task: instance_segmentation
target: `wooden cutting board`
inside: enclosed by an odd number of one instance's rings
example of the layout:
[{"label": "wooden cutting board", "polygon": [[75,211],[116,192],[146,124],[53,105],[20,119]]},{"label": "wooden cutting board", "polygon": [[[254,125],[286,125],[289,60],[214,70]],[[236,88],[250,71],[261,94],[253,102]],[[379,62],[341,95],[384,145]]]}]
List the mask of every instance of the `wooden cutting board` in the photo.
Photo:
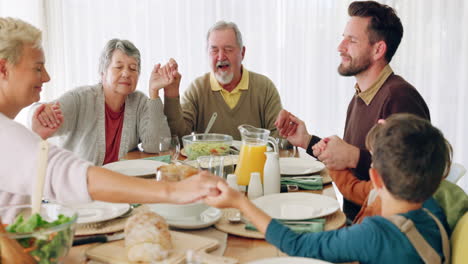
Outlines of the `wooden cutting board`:
[{"label": "wooden cutting board", "polygon": [[[235,259],[226,257],[210,255],[206,252],[211,252],[219,246],[219,242],[215,239],[198,236],[175,231],[170,231],[174,248],[172,252],[170,253],[169,258],[159,262],[151,262],[155,263],[174,264],[185,263],[185,255],[187,250],[192,250],[201,256],[202,263],[211,264],[225,263],[226,264],[234,264],[239,262]],[[106,263],[119,264],[133,264],[127,259],[126,248],[125,250],[124,240],[118,240],[120,241],[109,242],[92,247],[86,251],[86,256],[93,260]]]}]

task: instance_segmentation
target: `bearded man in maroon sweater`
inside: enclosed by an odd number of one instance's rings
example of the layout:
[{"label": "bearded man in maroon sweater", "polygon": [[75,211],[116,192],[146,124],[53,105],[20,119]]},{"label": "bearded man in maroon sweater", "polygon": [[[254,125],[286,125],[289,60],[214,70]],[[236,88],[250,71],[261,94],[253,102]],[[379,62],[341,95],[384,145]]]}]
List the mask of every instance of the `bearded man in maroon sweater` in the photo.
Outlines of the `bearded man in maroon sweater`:
[{"label": "bearded man in maroon sweater", "polygon": [[[391,7],[372,1],[357,1],[350,4],[348,11],[350,17],[343,34],[343,39],[337,48],[341,58],[341,63],[338,68],[339,74],[343,76],[352,76],[356,78],[355,93],[348,107],[343,139],[333,136],[324,139],[308,133],[304,122],[285,110],[281,111],[275,124],[282,136],[286,138],[294,145],[307,149],[308,153],[318,158],[331,170],[351,169],[354,176],[362,180],[369,180],[368,172],[371,162],[371,156],[365,147],[365,137],[372,126],[380,119],[385,119],[393,113],[412,113],[429,120],[430,118],[429,110],[424,100],[415,88],[401,77],[394,74],[389,64],[399,45],[403,34],[403,27],[399,18]],[[354,219],[361,207],[345,199],[344,204],[344,212],[350,220]]]}]

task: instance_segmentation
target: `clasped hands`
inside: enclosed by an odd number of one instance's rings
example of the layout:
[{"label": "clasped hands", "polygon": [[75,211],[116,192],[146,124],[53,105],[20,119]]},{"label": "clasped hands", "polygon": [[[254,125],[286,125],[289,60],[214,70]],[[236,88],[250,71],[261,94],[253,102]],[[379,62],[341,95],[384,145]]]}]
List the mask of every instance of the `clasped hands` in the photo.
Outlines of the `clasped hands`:
[{"label": "clasped hands", "polygon": [[55,101],[55,103],[42,104],[38,106],[34,113],[32,120],[32,130],[36,132],[41,138],[45,140],[51,136],[59,129],[63,122],[64,118],[59,103]]},{"label": "clasped hands", "polygon": [[[355,168],[357,165],[360,153],[358,148],[346,142],[337,136],[335,135],[321,140],[312,147],[314,156],[316,157],[326,165],[328,169],[339,170],[350,168]],[[304,122],[286,110],[282,109],[280,112],[275,123],[280,135],[288,140],[293,145],[306,149],[307,148],[312,137],[308,132]]]},{"label": "clasped hands", "polygon": [[149,90],[150,98],[154,99],[158,97],[158,93],[161,88],[164,88],[166,96],[174,97],[179,95],[179,91],[178,91],[181,78],[181,75],[178,71],[178,65],[176,61],[172,58],[163,66],[159,63],[155,65],[151,74],[149,82]]}]

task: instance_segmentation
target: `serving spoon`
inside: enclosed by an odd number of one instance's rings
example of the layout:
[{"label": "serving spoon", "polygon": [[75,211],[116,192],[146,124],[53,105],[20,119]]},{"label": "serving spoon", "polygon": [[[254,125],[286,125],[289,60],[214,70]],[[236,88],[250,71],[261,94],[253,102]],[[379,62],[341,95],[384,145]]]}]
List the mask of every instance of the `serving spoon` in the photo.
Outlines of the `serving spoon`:
[{"label": "serving spoon", "polygon": [[204,132],[204,134],[208,134],[208,133],[213,125],[217,117],[217,112],[214,112],[211,117],[206,128]]},{"label": "serving spoon", "polygon": [[42,140],[39,145],[39,153],[37,171],[37,176],[35,184],[35,188],[31,198],[32,208],[32,215],[36,213],[40,213],[41,206],[43,194],[44,182],[47,170],[48,156],[48,152],[49,148],[48,141]]}]

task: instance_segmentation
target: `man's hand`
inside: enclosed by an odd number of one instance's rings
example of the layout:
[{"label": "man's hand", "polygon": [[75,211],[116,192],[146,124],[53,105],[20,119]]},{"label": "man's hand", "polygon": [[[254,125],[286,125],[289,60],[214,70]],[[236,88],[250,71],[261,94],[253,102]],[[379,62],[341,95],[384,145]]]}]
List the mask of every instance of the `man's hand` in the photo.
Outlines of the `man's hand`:
[{"label": "man's hand", "polygon": [[35,112],[32,118],[32,130],[38,134],[44,140],[52,136],[60,127],[63,122],[63,115],[58,102],[53,104],[43,104],[38,107]]},{"label": "man's hand", "polygon": [[313,146],[314,154],[320,154],[316,157],[326,165],[328,169],[337,170],[342,170],[348,168],[355,168],[358,162],[360,153],[359,148],[347,143],[336,135],[335,135],[325,139]]},{"label": "man's hand", "polygon": [[168,90],[172,93],[176,92],[178,96],[178,92],[181,76],[178,71],[178,66],[176,61],[171,58],[167,64],[162,67],[161,68],[161,64],[156,64],[154,67],[150,77],[149,86],[149,93],[151,98],[153,99],[158,97],[158,93],[161,88],[164,88],[166,93]]},{"label": "man's hand", "polygon": [[309,143],[312,136],[308,132],[304,122],[286,110],[284,109],[279,112],[276,122],[275,123],[280,135],[288,140],[291,144],[307,149]]}]

